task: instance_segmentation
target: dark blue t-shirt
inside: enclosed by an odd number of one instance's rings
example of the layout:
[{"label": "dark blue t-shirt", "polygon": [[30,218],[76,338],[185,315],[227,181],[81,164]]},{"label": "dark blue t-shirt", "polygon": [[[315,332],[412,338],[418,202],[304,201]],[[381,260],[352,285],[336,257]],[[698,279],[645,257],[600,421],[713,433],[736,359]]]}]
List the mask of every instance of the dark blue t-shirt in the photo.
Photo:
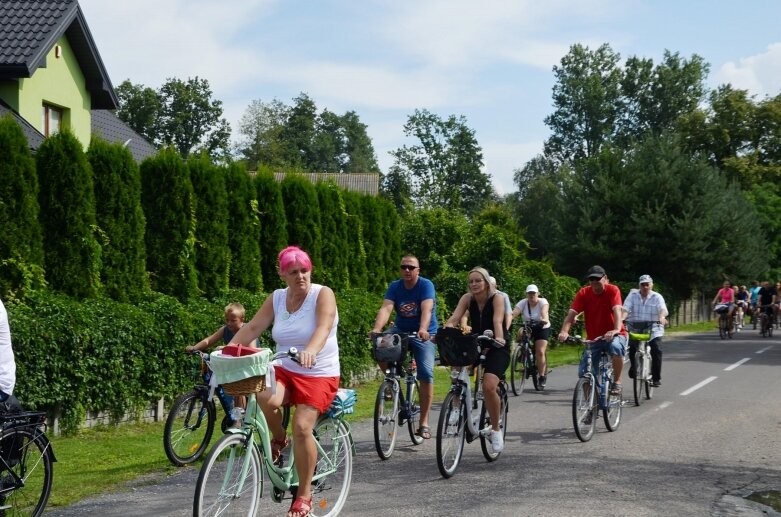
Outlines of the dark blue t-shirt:
[{"label": "dark blue t-shirt", "polygon": [[434,285],[430,280],[419,276],[416,285],[411,289],[406,289],[402,279],[396,280],[389,285],[384,298],[393,301],[396,314],[394,325],[404,332],[416,332],[420,329],[421,309],[422,301],[430,299],[434,302],[428,332],[434,335],[438,327],[436,316],[436,299]]}]

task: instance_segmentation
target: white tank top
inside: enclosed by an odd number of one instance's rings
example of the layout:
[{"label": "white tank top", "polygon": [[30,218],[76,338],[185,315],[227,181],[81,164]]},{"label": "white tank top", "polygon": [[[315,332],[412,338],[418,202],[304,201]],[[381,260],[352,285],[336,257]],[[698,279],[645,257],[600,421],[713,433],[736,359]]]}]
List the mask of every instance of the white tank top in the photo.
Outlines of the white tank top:
[{"label": "white tank top", "polygon": [[[293,346],[303,351],[316,327],[316,308],[317,298],[323,286],[318,284],[312,284],[303,303],[299,309],[292,313],[288,313],[286,309],[287,288],[275,290],[273,294],[274,323],[272,329],[272,337],[276,344],[276,352],[286,352]],[[319,377],[331,377],[340,376],[340,366],[337,340],[338,314],[337,310],[334,323],[323,348],[316,356],[316,364],[310,369],[304,368],[290,359],[281,359],[281,365],[284,369],[294,373]]]},{"label": "white tank top", "polygon": [[[547,299],[538,296],[538,301],[537,305],[533,307],[528,303],[528,299],[523,299],[518,302],[515,307],[520,310],[523,317],[524,322],[531,320],[541,321],[541,313],[543,305],[549,305]],[[548,321],[543,328],[548,328],[552,325]]]}]

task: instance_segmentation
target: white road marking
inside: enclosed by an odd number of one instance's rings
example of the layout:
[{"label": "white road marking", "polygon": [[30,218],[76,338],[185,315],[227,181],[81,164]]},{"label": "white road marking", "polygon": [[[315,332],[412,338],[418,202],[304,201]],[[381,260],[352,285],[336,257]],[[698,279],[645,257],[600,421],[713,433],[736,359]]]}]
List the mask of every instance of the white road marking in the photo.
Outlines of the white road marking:
[{"label": "white road marking", "polygon": [[750,358],[745,358],[725,368],[724,371],[730,371],[736,368],[742,364],[750,360]]},{"label": "white road marking", "polygon": [[674,402],[670,401],[666,401],[662,403],[656,408],[656,411],[658,411],[666,408],[670,406]]},{"label": "white road marking", "polygon": [[771,349],[772,347],[772,345],[771,345],[755,352],[756,354],[760,354],[766,351]]},{"label": "white road marking", "polygon": [[688,389],[681,393],[679,394],[682,396],[686,396],[700,388],[717,379],[717,376],[711,376],[703,381]]}]

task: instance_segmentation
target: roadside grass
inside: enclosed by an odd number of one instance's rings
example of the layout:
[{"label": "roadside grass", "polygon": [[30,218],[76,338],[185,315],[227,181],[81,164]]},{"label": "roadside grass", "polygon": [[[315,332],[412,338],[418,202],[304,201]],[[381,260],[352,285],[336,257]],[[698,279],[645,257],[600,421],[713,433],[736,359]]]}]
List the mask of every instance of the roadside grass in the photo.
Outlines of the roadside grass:
[{"label": "roadside grass", "polygon": [[[51,437],[56,458],[53,489],[49,503],[51,507],[68,506],[82,499],[113,491],[127,489],[129,485],[136,486],[154,482],[161,475],[169,474],[177,470],[166,458],[162,444],[164,422],[143,424],[130,424],[85,430],[74,436],[64,437]],[[348,421],[357,422],[372,418],[376,395],[381,379],[378,371],[378,378],[356,387],[358,402],[354,413],[348,416]],[[577,363],[583,349],[572,345],[561,344],[548,349],[549,368]],[[435,367],[435,404],[443,400],[450,386],[449,369],[445,367]],[[673,336],[680,333],[695,333],[712,331],[715,327],[713,321],[676,327],[667,330],[667,334]],[[219,438],[219,433],[215,433],[212,443]],[[199,468],[200,463],[186,468]],[[217,422],[223,417],[218,413]]]}]

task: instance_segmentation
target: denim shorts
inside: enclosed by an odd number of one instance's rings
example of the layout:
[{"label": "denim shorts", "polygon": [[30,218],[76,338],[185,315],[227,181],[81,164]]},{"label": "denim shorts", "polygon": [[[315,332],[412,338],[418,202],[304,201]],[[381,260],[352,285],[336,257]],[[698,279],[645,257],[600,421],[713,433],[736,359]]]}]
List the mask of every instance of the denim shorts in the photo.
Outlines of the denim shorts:
[{"label": "denim shorts", "polygon": [[[627,336],[619,334],[614,337],[610,343],[604,340],[600,340],[591,345],[592,361],[592,369],[595,375],[596,375],[599,364],[599,356],[603,350],[607,350],[608,356],[619,356],[624,357],[626,354],[627,340]],[[580,377],[584,375],[586,366],[586,355],[584,352],[579,366],[578,375]]]},{"label": "denim shorts", "polygon": [[[430,340],[424,341],[418,338],[409,337],[409,346],[417,365],[417,377],[421,382],[433,383],[434,378],[433,373],[435,354],[435,344]],[[394,327],[388,330],[395,333],[402,332],[399,328]]]}]

